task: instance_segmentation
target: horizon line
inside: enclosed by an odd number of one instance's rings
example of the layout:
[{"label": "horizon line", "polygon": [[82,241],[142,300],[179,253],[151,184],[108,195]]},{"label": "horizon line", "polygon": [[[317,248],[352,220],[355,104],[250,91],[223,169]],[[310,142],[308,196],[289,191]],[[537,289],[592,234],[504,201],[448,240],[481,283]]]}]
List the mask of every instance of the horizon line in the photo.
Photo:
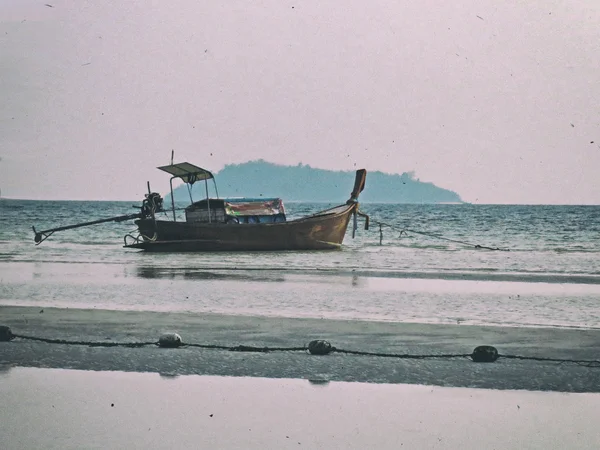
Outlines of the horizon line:
[{"label": "horizon line", "polygon": [[[407,205],[424,205],[463,206],[467,205],[480,206],[600,206],[600,203],[487,203],[469,202],[465,201],[461,202],[388,202],[367,201],[358,203],[363,204]],[[141,203],[140,199],[130,200],[87,199],[43,199],[21,198],[1,197],[0,201],[13,201],[36,202],[100,202],[123,203],[136,202]],[[339,203],[335,201],[318,201],[296,200],[289,200],[281,199],[286,203],[305,203],[322,204]],[[185,203],[183,202],[175,202],[178,203]],[[136,207],[136,205],[131,206]]]}]

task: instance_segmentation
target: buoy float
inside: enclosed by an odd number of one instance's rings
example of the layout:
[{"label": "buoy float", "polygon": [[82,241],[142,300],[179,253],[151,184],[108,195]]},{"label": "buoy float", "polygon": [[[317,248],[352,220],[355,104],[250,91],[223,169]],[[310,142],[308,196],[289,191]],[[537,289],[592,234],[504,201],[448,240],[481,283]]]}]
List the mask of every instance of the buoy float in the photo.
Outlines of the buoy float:
[{"label": "buoy float", "polygon": [[493,362],[497,360],[499,356],[498,352],[496,348],[492,346],[485,345],[476,347],[471,355],[471,357],[474,362]]},{"label": "buoy float", "polygon": [[12,340],[14,336],[11,331],[11,329],[7,326],[0,326],[0,342],[4,341],[5,342]]},{"label": "buoy float", "polygon": [[161,335],[157,344],[161,347],[170,348],[175,348],[184,344],[180,335],[176,333],[166,333]]},{"label": "buoy float", "polygon": [[325,355],[330,353],[334,349],[329,342],[325,340],[314,340],[308,343],[308,350],[310,354],[317,355]]}]

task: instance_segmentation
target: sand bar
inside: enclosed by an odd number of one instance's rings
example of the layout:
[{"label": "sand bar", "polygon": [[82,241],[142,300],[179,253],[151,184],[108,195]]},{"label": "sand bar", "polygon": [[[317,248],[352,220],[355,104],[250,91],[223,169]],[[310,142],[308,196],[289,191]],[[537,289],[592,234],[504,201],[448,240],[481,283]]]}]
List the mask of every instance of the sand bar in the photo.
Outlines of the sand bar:
[{"label": "sand bar", "polygon": [[[313,339],[326,339],[339,348],[364,351],[419,354],[430,353],[470,353],[477,345],[495,345],[502,354],[571,359],[599,359],[600,330],[493,327],[304,319],[198,314],[44,308],[0,306],[0,325],[9,325],[14,333],[56,339],[129,342],[155,341],[162,332],[178,332],[186,343],[288,347],[302,346]],[[492,364],[477,364],[465,359],[440,359],[414,360],[333,354],[322,357],[308,355],[302,352],[248,353],[193,348],[161,349],[155,347],[137,348],[101,348],[82,346],[48,344],[22,340],[0,343],[0,365],[108,371],[155,372],[168,375],[187,375],[192,374],[254,377],[315,379],[380,383],[403,383],[500,389],[548,390],[570,392],[600,392],[600,369],[572,364],[501,359]]]}]

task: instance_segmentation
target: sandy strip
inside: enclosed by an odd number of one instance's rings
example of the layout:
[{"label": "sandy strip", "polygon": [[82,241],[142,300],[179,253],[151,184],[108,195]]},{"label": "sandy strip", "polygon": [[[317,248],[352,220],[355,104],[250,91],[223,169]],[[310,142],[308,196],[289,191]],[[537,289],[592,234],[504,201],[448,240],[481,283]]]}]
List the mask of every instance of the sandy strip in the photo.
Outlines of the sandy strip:
[{"label": "sandy strip", "polygon": [[[9,325],[14,333],[50,338],[93,341],[154,341],[165,331],[178,332],[186,342],[206,344],[272,346],[301,346],[313,339],[327,339],[338,348],[379,352],[410,353],[470,353],[476,346],[485,344],[497,346],[499,353],[571,359],[599,359],[600,330],[487,327],[456,325],[433,325],[309,319],[292,319],[222,315],[67,309],[0,306],[0,325]],[[600,369],[567,364],[502,359],[492,364],[476,364],[465,359],[445,360],[408,360],[335,354],[322,357],[292,352],[260,354],[186,348],[175,349],[141,348],[93,348],[85,346],[54,345],[28,341],[17,340],[9,343],[0,342],[0,364],[13,366],[154,372],[165,374],[193,374],[315,379],[385,383],[407,383],[503,389],[550,390],[570,392],[600,392]]]}]

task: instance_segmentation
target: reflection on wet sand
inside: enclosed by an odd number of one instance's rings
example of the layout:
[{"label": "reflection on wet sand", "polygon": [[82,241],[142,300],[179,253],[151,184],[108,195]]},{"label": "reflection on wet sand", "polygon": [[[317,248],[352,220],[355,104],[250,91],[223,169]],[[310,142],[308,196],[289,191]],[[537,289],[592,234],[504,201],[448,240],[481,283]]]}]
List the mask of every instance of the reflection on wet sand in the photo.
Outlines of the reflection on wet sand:
[{"label": "reflection on wet sand", "polygon": [[0,409],[0,435],[5,448],[138,448],[148,449],[179,448],[259,449],[272,448],[333,448],[356,449],[441,448],[479,449],[484,448],[560,448],[595,449],[600,439],[597,417],[600,401],[599,394],[572,394],[434,387],[426,386],[333,382],[315,387],[314,383],[303,380],[198,376],[185,376],[166,380],[156,374],[15,368],[10,374],[0,375],[0,397],[4,406]]},{"label": "reflection on wet sand", "polygon": [[[363,320],[515,326],[540,326],[590,328],[600,328],[600,318],[597,299],[600,294],[600,284],[565,282],[530,282],[514,279],[510,281],[440,278],[437,274],[409,273],[374,276],[359,268],[344,271],[318,270],[306,263],[303,269],[272,270],[267,265],[259,268],[244,258],[235,266],[218,266],[198,257],[184,261],[172,261],[166,258],[140,261],[126,265],[101,263],[90,264],[30,263],[1,264],[0,305],[23,305],[49,307],[151,311],[188,311],[248,315]],[[189,295],[201,291],[203,295]]]},{"label": "reflection on wet sand", "polygon": [[174,380],[179,378],[180,376],[179,374],[175,373],[168,373],[160,372],[159,375],[162,378],[160,379],[169,380]]},{"label": "reflection on wet sand", "polygon": [[286,281],[285,276],[271,273],[250,272],[246,273],[225,271],[209,271],[201,269],[185,268],[178,268],[143,266],[136,268],[136,274],[137,278],[150,279],[192,280],[227,280],[273,282],[282,282]]}]

